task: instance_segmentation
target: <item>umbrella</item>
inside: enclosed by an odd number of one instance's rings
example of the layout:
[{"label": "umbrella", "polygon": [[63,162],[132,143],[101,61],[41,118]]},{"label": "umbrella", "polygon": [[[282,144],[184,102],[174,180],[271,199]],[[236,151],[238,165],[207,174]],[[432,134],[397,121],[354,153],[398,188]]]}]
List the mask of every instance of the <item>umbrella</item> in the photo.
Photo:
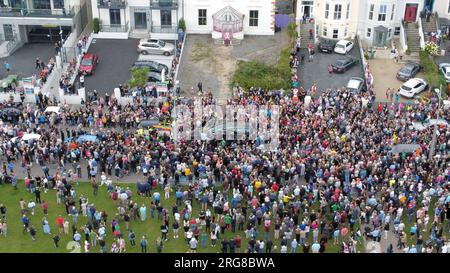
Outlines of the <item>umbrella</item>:
[{"label": "umbrella", "polygon": [[40,139],[41,135],[37,134],[25,134],[24,136],[23,134],[22,140],[26,141],[34,139]]},{"label": "umbrella", "polygon": [[60,113],[60,107],[56,106],[49,106],[49,108],[48,106],[44,112],[47,113],[47,112],[58,113],[56,114]]},{"label": "umbrella", "polygon": [[391,151],[395,154],[404,153],[414,153],[417,149],[421,149],[421,146],[418,144],[399,144],[393,146]]},{"label": "umbrella", "polygon": [[91,135],[80,135],[77,140],[77,142],[81,143],[84,142],[97,142],[98,140],[97,136]]}]

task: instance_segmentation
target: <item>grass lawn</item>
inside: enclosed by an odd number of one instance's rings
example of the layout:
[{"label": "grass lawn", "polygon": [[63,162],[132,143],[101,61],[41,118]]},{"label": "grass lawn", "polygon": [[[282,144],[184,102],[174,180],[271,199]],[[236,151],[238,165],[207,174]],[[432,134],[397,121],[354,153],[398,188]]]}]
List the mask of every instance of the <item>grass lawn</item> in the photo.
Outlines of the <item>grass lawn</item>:
[{"label": "grass lawn", "polygon": [[[0,236],[0,252],[27,253],[66,253],[72,251],[65,248],[68,242],[72,241],[72,230],[70,229],[69,235],[60,235],[59,248],[55,248],[52,239],[53,235],[44,235],[41,222],[44,216],[41,207],[36,206],[34,216],[29,215],[30,222],[37,230],[36,241],[32,241],[30,234],[22,234],[23,227],[19,203],[21,197],[27,202],[35,199],[34,194],[27,192],[21,180],[17,191],[10,185],[0,185],[0,200],[7,208],[7,216],[8,232],[7,237]],[[145,203],[147,207],[147,218],[145,222],[131,220],[130,226],[135,232],[137,246],[131,247],[128,240],[128,233],[123,222],[120,222],[120,229],[124,235],[127,245],[127,252],[140,252],[139,241],[144,234],[148,241],[148,252],[156,253],[156,240],[161,234],[160,230],[161,220],[149,218],[149,209],[151,198],[135,195],[135,184],[129,184],[134,194],[132,199],[140,204]],[[87,183],[82,183],[75,187],[77,195],[77,209],[79,196],[84,195],[89,199],[89,203],[94,203],[97,210],[105,210],[108,215],[108,221],[106,241],[108,253],[113,241],[113,236],[110,224],[117,210],[106,190],[106,186],[100,187],[98,196],[94,198],[91,186]],[[50,225],[52,234],[58,233],[56,218],[60,215],[69,220],[71,227],[73,218],[65,213],[65,205],[56,205],[56,191],[50,190],[47,194],[42,191],[41,200],[48,200],[49,206],[47,219]],[[172,224],[173,216],[171,218],[168,236],[170,240],[164,243],[163,252],[176,253],[185,253],[189,248],[183,239],[183,230],[181,225],[178,239],[173,239]],[[208,233],[207,248],[202,248],[199,241],[198,252],[220,252],[220,242],[222,238],[222,234],[215,248],[211,247]],[[84,243],[84,231],[79,228],[87,223],[87,217],[83,217],[80,210],[78,221],[79,232]],[[170,210],[175,201],[174,193],[169,200],[164,200],[162,193],[162,205]],[[247,244],[244,232],[238,232],[243,237],[241,251],[245,251]],[[338,248],[329,242],[326,252],[337,252]],[[194,215],[198,215],[200,207],[198,202],[193,202]],[[258,239],[263,239],[265,233],[259,227]],[[236,235],[226,230],[225,237],[230,238]],[[97,246],[92,248],[91,252],[98,253],[101,249]],[[364,245],[358,244],[358,251],[364,252]],[[297,252],[302,252],[301,247],[297,247]],[[310,246],[312,243],[312,235],[310,235]],[[280,250],[279,242],[274,242],[278,246]]]}]

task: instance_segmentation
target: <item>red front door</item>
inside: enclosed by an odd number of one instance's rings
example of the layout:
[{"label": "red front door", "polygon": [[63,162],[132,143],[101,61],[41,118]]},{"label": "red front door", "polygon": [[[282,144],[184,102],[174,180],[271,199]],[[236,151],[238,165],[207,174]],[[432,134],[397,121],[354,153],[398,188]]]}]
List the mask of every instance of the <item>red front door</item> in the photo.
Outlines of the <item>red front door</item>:
[{"label": "red front door", "polygon": [[418,9],[417,5],[407,5],[405,11],[405,15],[404,20],[407,22],[414,22],[416,21],[417,7]]}]

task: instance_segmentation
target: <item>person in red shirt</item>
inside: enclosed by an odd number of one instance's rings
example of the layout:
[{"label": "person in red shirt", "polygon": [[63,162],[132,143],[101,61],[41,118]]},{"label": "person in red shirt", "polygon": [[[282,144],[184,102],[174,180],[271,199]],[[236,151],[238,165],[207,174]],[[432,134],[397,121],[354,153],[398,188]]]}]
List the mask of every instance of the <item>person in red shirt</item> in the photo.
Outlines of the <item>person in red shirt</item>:
[{"label": "person in red shirt", "polygon": [[62,234],[63,232],[63,224],[64,220],[62,216],[60,214],[58,218],[57,217],[57,222],[59,229],[59,233]]},{"label": "person in red shirt", "polygon": [[275,192],[277,192],[279,188],[276,182],[274,182],[274,184],[272,186],[272,190]]},{"label": "person in red shirt", "polygon": [[41,205],[41,206],[43,210],[44,215],[48,215],[48,202],[45,200],[44,199]]}]

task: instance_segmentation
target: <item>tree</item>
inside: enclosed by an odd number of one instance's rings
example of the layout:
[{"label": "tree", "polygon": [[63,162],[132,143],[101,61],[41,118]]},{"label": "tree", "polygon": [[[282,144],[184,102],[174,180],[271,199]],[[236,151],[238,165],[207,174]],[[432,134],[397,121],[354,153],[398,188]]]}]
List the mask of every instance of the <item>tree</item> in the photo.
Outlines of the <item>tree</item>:
[{"label": "tree", "polygon": [[295,22],[290,22],[286,27],[286,31],[288,35],[291,40],[291,42],[295,40],[298,37],[297,26]]},{"label": "tree", "polygon": [[178,28],[183,30],[184,33],[186,30],[186,24],[184,19],[180,19],[178,24]]},{"label": "tree", "polygon": [[100,23],[98,18],[94,18],[93,21],[93,29],[94,33],[98,33],[100,29]]},{"label": "tree", "polygon": [[143,67],[145,68],[133,68],[131,71],[132,76],[129,82],[130,87],[144,87],[146,84],[148,80],[148,74],[150,71],[148,67]]}]

